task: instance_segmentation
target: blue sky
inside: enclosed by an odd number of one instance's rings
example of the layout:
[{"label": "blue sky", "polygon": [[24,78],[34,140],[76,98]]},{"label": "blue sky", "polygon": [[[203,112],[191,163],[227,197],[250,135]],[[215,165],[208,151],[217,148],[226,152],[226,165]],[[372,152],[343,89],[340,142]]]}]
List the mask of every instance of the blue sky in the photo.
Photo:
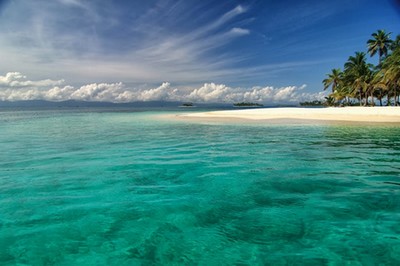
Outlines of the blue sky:
[{"label": "blue sky", "polygon": [[[399,34],[400,8],[394,0],[339,0],[335,1],[321,0],[294,1],[290,0],[145,0],[116,1],[96,0],[34,0],[0,0],[0,98],[8,100],[11,92],[23,91],[26,99],[32,99],[37,96],[25,96],[29,87],[32,94],[57,88],[65,91],[54,96],[46,99],[60,100],[88,85],[96,88],[81,93],[99,93],[99,85],[121,86],[108,97],[120,97],[126,91],[124,101],[139,99],[136,92],[145,90],[159,94],[154,100],[173,100],[180,95],[193,96],[202,91],[235,94],[235,101],[247,92],[256,91],[250,100],[268,101],[273,98],[262,98],[261,90],[268,88],[275,95],[294,86],[298,96],[307,94],[311,97],[319,97],[322,88],[321,81],[332,68],[342,67],[346,59],[356,51],[366,51],[366,42],[372,33],[379,29],[393,32],[392,36]],[[221,96],[202,99],[222,100]],[[89,95],[85,100],[97,100]]]}]

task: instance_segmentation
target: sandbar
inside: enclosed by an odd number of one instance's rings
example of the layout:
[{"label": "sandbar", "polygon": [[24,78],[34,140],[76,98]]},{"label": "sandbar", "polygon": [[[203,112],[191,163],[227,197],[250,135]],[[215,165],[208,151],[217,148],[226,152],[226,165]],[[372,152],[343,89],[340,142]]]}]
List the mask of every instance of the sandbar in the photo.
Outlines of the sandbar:
[{"label": "sandbar", "polygon": [[289,108],[259,108],[249,109],[231,110],[204,112],[194,112],[176,115],[177,118],[186,120],[188,119],[202,121],[235,121],[239,120],[248,121],[296,121],[300,123],[308,121],[317,122],[355,122],[378,123],[400,123],[400,107],[340,107],[318,108],[309,108],[291,107]]}]

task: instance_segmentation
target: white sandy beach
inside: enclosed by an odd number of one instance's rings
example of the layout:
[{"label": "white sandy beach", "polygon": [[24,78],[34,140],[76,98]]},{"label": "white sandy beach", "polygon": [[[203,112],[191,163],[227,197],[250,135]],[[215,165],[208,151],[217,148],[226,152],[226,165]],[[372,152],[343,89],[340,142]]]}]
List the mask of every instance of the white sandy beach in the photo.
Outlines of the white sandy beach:
[{"label": "white sandy beach", "polygon": [[221,121],[238,120],[236,119],[245,120],[297,120],[301,122],[303,120],[324,122],[336,121],[353,122],[392,123],[400,123],[400,107],[349,107],[315,108],[260,108],[239,110],[219,111],[208,112],[190,113],[178,116],[179,118],[186,119],[215,120]]}]

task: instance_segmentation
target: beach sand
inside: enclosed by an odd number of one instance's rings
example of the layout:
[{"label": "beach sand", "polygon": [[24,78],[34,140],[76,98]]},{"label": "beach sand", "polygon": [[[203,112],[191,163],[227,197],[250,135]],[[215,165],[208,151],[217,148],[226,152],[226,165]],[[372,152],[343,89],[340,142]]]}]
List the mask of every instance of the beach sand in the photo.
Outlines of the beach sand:
[{"label": "beach sand", "polygon": [[318,122],[322,123],[337,122],[352,122],[375,123],[400,123],[400,107],[343,107],[321,108],[294,108],[261,108],[234,110],[190,113],[178,115],[175,118],[187,120],[188,119],[202,121],[218,121],[225,122],[241,120],[244,121],[265,121],[271,123],[290,122],[301,123],[309,122],[313,123]]}]

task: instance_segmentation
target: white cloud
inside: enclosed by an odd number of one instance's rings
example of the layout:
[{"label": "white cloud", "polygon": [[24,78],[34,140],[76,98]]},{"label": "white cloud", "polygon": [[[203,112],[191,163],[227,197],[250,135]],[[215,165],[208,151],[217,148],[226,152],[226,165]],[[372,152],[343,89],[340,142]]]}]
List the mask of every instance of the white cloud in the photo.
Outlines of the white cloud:
[{"label": "white cloud", "polygon": [[170,86],[170,83],[166,82],[165,81],[162,85],[157,88],[154,89],[144,90],[140,92],[137,98],[137,100],[145,101],[158,100],[163,100],[165,101],[172,100],[169,92],[172,90]]},{"label": "white cloud", "polygon": [[227,12],[220,17],[216,20],[209,24],[203,27],[196,31],[195,30],[194,36],[198,36],[197,37],[207,34],[225,24],[234,18],[246,12],[248,10],[247,9],[240,5],[238,5],[233,9]]},{"label": "white cloud", "polygon": [[219,25],[218,26],[225,23],[238,15],[245,13],[247,10],[246,8],[240,5],[238,5],[233,9],[223,15],[215,24]]},{"label": "white cloud", "polygon": [[66,5],[69,5],[81,7],[84,5],[78,0],[58,0],[62,3]]},{"label": "white cloud", "polygon": [[296,86],[291,86],[279,88],[275,88],[271,86],[246,88],[232,88],[222,84],[206,83],[201,88],[193,90],[188,96],[189,99],[193,101],[208,102],[223,102],[228,103],[245,101],[248,102],[256,102],[268,104],[291,103],[297,103],[306,100],[323,99],[324,95],[319,93],[313,94],[302,92],[306,85],[298,87]]},{"label": "white cloud", "polygon": [[60,85],[65,82],[63,81],[65,80],[51,80],[49,79],[36,81],[32,81],[26,80],[26,76],[25,76],[18,72],[9,72],[4,76],[0,76],[0,86],[5,86],[18,88],[21,87],[43,87]]},{"label": "white cloud", "polygon": [[247,29],[240,28],[234,27],[236,28],[231,29],[230,33],[236,35],[240,36],[241,35],[246,35],[250,34],[250,31]]},{"label": "white cloud", "polygon": [[59,87],[55,87],[43,92],[42,100],[43,99],[50,101],[61,101],[70,99],[71,94],[76,90],[71,86],[66,86],[61,88]]},{"label": "white cloud", "polygon": [[303,91],[307,85],[299,86],[291,86],[276,88],[270,86],[245,88],[233,88],[222,84],[206,83],[199,88],[181,88],[173,87],[170,83],[166,82],[155,88],[129,88],[123,82],[113,83],[94,83],[85,85],[78,88],[68,85],[62,87],[58,85],[64,81],[43,80],[35,81],[27,80],[25,76],[18,72],[10,72],[4,76],[0,76],[0,100],[5,101],[33,100],[63,101],[68,100],[114,102],[118,103],[140,101],[189,101],[205,103],[231,103],[244,101],[249,102],[255,102],[267,104],[297,103],[301,101],[310,100],[321,99],[325,96],[324,92],[311,94]]},{"label": "white cloud", "polygon": [[110,84],[106,83],[102,83],[98,84],[96,83],[85,85],[74,91],[71,95],[71,99],[77,100],[90,101],[114,101],[119,95],[123,89],[124,85],[120,82],[121,83],[114,83]]}]

